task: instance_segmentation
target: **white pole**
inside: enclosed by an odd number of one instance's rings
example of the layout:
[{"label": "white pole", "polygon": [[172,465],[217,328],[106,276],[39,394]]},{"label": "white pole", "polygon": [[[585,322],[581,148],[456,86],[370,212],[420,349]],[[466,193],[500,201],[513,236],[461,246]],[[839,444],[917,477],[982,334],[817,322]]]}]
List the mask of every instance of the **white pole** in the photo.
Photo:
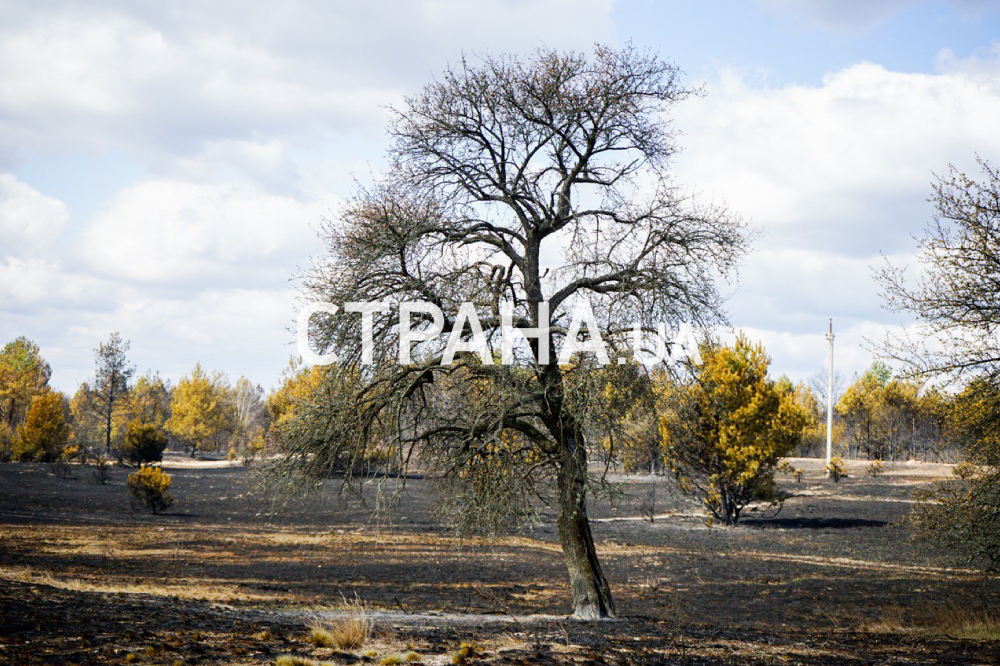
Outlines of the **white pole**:
[{"label": "white pole", "polygon": [[832,457],[833,406],[833,388],[834,366],[834,337],[831,317],[829,327],[829,332],[826,337],[830,345],[830,359],[828,385],[827,408],[827,431],[826,454],[826,463],[828,467]]}]

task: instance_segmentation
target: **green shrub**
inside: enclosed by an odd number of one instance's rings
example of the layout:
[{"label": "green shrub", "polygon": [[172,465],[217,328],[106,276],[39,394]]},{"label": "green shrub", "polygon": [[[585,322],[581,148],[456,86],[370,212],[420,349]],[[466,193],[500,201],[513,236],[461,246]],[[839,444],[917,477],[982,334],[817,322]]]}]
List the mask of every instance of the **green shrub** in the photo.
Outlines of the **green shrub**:
[{"label": "green shrub", "polygon": [[145,464],[138,470],[127,477],[127,487],[131,495],[138,501],[144,504],[155,514],[171,506],[174,501],[168,491],[172,481],[171,477],[156,466]]},{"label": "green shrub", "polygon": [[140,464],[161,461],[165,449],[167,445],[167,439],[165,435],[156,425],[142,422],[137,419],[129,422],[125,438],[120,450],[122,458],[134,464]]}]

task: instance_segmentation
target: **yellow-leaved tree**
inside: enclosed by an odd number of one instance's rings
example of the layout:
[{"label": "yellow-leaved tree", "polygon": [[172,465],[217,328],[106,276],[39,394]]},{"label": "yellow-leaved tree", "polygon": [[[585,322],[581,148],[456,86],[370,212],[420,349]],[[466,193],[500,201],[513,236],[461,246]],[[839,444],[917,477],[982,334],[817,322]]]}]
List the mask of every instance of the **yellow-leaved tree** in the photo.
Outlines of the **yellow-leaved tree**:
[{"label": "yellow-leaved tree", "polygon": [[807,416],[795,397],[794,388],[789,381],[774,382],[766,375],[770,360],[761,344],[752,344],[741,334],[732,347],[715,343],[702,345],[702,364],[693,367],[689,377],[669,384],[663,398],[665,412],[659,420],[665,460],[678,479],[682,490],[698,495],[711,517],[730,525],[737,522],[744,507],[754,502],[778,503],[782,498],[774,481],[774,475],[782,457],[788,455],[800,441]]},{"label": "yellow-leaved tree", "polygon": [[198,363],[191,373],[180,380],[174,390],[170,407],[171,415],[166,422],[166,429],[185,444],[193,457],[201,450],[216,450],[233,427],[233,409],[228,395],[229,387],[224,375],[217,373],[210,377]]},{"label": "yellow-leaved tree", "polygon": [[[797,449],[797,455],[804,457],[823,457],[825,450],[827,431],[827,416],[825,402],[821,403],[819,398],[812,388],[800,381],[794,387],[795,399],[804,412],[805,420],[803,428],[802,439]],[[841,441],[843,426],[839,420],[835,420],[833,424],[833,442]]]},{"label": "yellow-leaved tree", "polygon": [[271,422],[275,427],[292,419],[300,406],[307,403],[319,389],[323,382],[327,369],[323,366],[305,366],[300,358],[292,357],[282,374],[281,386],[269,394],[267,400],[269,414]]},{"label": "yellow-leaved tree", "polygon": [[939,391],[932,388],[924,389],[917,380],[894,378],[890,369],[882,363],[876,363],[850,385],[835,407],[842,418],[844,436],[850,457],[864,456],[874,460],[916,459],[939,453],[943,445],[942,437],[949,399]]},{"label": "yellow-leaved tree", "polygon": [[17,459],[25,461],[52,462],[59,460],[64,448],[68,444],[69,430],[65,417],[62,394],[51,391],[33,397],[27,411],[23,425],[18,430],[14,445],[14,454]]},{"label": "yellow-leaved tree", "polygon": [[51,372],[49,364],[41,357],[38,345],[22,336],[4,346],[0,352],[0,461],[8,461],[13,455],[13,445],[18,428],[23,424],[32,399],[49,391],[48,383]]},{"label": "yellow-leaved tree", "polygon": [[612,364],[583,375],[596,386],[578,392],[591,399],[585,411],[588,424],[599,438],[606,464],[619,463],[626,472],[660,473],[664,469],[657,423],[659,415],[656,406],[661,372],[648,372],[637,362],[626,364]]},{"label": "yellow-leaved tree", "polygon": [[162,429],[169,417],[171,397],[171,389],[157,373],[147,373],[138,378],[127,397],[126,411],[129,421],[138,420],[146,424],[151,424]]}]

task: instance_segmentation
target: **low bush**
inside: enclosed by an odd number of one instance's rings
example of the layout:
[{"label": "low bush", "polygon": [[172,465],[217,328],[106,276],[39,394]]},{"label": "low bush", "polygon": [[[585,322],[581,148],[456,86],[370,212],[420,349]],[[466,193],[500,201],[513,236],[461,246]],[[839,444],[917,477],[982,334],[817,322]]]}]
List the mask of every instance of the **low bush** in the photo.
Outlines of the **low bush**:
[{"label": "low bush", "polygon": [[71,472],[70,463],[80,458],[82,451],[81,447],[76,445],[67,445],[62,450],[57,460],[53,464],[53,468],[56,474],[61,478],[68,478]]},{"label": "low bush", "polygon": [[397,666],[406,662],[402,654],[394,653],[382,657],[378,662],[380,666]]},{"label": "low bush", "polygon": [[167,438],[160,428],[153,424],[144,423],[136,419],[129,422],[124,440],[119,450],[122,458],[130,463],[140,465],[144,463],[157,462],[162,460],[163,452],[167,445]]},{"label": "low bush", "polygon": [[144,504],[155,514],[159,513],[172,505],[174,501],[168,491],[172,481],[171,477],[156,466],[144,464],[135,472],[128,476],[126,484],[129,492],[135,500]]},{"label": "low bush", "polygon": [[795,468],[791,463],[785,460],[777,468],[780,472],[794,477],[797,483],[801,483],[804,472],[804,470]]},{"label": "low bush", "polygon": [[111,462],[103,455],[97,455],[91,467],[91,480],[98,485],[106,485],[109,480],[111,466]]},{"label": "low bush", "polygon": [[837,483],[843,478],[847,477],[846,468],[841,458],[836,456],[831,458],[830,462],[824,467],[824,471],[830,479]]},{"label": "low bush", "polygon": [[478,646],[474,643],[463,642],[457,651],[453,652],[450,657],[451,663],[457,666],[463,666],[467,663],[469,659],[478,656],[479,653]]}]

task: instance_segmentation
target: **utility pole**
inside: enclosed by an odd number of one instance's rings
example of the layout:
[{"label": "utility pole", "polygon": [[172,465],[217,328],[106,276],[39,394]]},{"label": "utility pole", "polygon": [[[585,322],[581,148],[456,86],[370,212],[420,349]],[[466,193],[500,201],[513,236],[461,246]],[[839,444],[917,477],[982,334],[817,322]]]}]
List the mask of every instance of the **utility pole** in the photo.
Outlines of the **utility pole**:
[{"label": "utility pole", "polygon": [[826,463],[829,468],[832,456],[833,407],[834,360],[834,337],[831,317],[829,325],[829,331],[825,338],[829,341],[830,349],[830,358],[828,384],[827,409],[827,431],[826,454]]}]

